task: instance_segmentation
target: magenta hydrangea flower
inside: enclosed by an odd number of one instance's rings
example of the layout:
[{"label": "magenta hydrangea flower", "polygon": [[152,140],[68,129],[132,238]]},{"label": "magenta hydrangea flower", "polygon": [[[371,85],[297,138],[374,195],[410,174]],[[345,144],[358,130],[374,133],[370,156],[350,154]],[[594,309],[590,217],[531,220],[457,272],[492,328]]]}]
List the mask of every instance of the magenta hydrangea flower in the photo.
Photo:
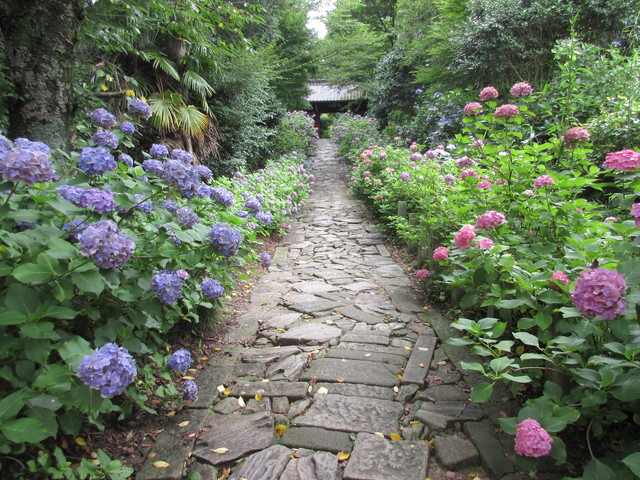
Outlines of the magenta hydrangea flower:
[{"label": "magenta hydrangea flower", "polygon": [[460,230],[454,237],[454,242],[459,248],[464,249],[468,248],[471,246],[476,235],[474,227],[471,225],[464,225]]},{"label": "magenta hydrangea flower", "polygon": [[486,249],[490,249],[494,246],[494,242],[490,239],[488,238],[484,238],[478,242],[477,247],[479,248]]},{"label": "magenta hydrangea flower", "polygon": [[460,179],[463,180],[467,177],[473,177],[477,178],[479,177],[478,172],[474,169],[466,169],[462,171],[460,175]]},{"label": "magenta hydrangea flower", "polygon": [[497,227],[505,221],[505,217],[503,214],[496,211],[488,211],[478,216],[476,224],[476,228],[482,229],[489,228]]},{"label": "magenta hydrangea flower", "polygon": [[449,185],[455,183],[455,177],[451,174],[446,174],[443,178],[444,182]]},{"label": "magenta hydrangea flower", "polygon": [[564,135],[564,142],[569,144],[580,141],[585,141],[590,137],[590,133],[585,128],[581,127],[572,127],[567,130]]},{"label": "magenta hydrangea flower", "polygon": [[488,189],[492,187],[492,186],[491,182],[487,181],[482,181],[477,184],[477,188],[482,190],[483,189]]},{"label": "magenta hydrangea flower", "polygon": [[468,156],[464,156],[456,161],[456,166],[463,169],[471,166],[475,165],[476,162]]},{"label": "magenta hydrangea flower", "polygon": [[407,172],[401,172],[399,176],[401,180],[402,180],[406,181],[410,179],[410,174]]},{"label": "magenta hydrangea flower", "polygon": [[544,187],[542,186],[547,186],[554,185],[555,182],[554,182],[553,178],[548,175],[544,175],[537,177],[534,181],[534,188],[538,189]]},{"label": "magenta hydrangea flower", "polygon": [[466,104],[463,109],[464,114],[469,115],[479,115],[483,113],[483,106],[481,103],[477,102],[471,102],[467,104]]},{"label": "magenta hydrangea flower", "polygon": [[624,150],[607,154],[604,164],[605,168],[622,171],[636,171],[640,166],[640,153],[630,149],[626,149]]},{"label": "magenta hydrangea flower", "polygon": [[415,273],[415,277],[420,280],[422,280],[427,278],[431,275],[430,274],[429,270],[425,269],[420,269]]},{"label": "magenta hydrangea flower", "polygon": [[570,282],[567,276],[564,272],[560,271],[554,271],[549,282],[551,287],[557,290],[561,290],[558,283],[561,283],[568,287]]},{"label": "magenta hydrangea flower", "polygon": [[552,448],[553,439],[549,434],[536,420],[530,418],[525,420],[516,426],[515,450],[519,455],[531,457],[540,457],[548,455]]},{"label": "magenta hydrangea flower", "polygon": [[533,89],[531,85],[527,82],[518,82],[511,87],[510,92],[512,95],[517,97],[522,96],[528,96],[533,93]]},{"label": "magenta hydrangea flower", "polygon": [[484,101],[488,100],[492,98],[497,98],[499,95],[497,89],[492,86],[487,86],[481,91],[479,95],[479,100]]},{"label": "magenta hydrangea flower", "polygon": [[494,118],[510,118],[519,115],[520,112],[518,106],[511,104],[504,104],[499,107],[494,113]]},{"label": "magenta hydrangea flower", "polygon": [[446,247],[442,246],[436,248],[433,254],[433,259],[436,261],[448,260],[450,249]]},{"label": "magenta hydrangea flower", "polygon": [[576,281],[575,290],[571,290],[571,297],[574,304],[580,313],[589,318],[598,317],[598,316],[612,320],[617,316],[624,313],[626,309],[626,305],[623,295],[627,287],[625,279],[620,273],[602,268],[596,268],[583,270]]}]

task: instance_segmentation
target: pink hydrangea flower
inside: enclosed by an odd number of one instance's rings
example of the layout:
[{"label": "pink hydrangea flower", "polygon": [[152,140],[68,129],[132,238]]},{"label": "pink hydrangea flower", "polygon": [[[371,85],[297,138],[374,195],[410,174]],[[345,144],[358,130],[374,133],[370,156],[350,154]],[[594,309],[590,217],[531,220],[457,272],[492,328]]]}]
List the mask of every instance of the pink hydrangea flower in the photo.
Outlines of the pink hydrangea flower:
[{"label": "pink hydrangea flower", "polygon": [[505,221],[505,217],[503,214],[496,211],[488,211],[478,216],[476,224],[476,228],[482,229],[489,228],[497,227]]},{"label": "pink hydrangea flower", "polygon": [[479,95],[479,100],[484,101],[488,100],[492,98],[497,98],[499,95],[497,89],[492,86],[487,86],[481,91]]},{"label": "pink hydrangea flower", "polygon": [[494,113],[494,118],[510,118],[519,115],[520,112],[518,106],[511,104],[504,104],[499,107]]},{"label": "pink hydrangea flower", "polygon": [[466,104],[463,110],[466,115],[479,115],[483,113],[483,106],[481,103],[477,102],[472,102],[467,104]]},{"label": "pink hydrangea flower", "polygon": [[401,172],[399,176],[402,180],[406,181],[410,179],[410,174],[407,172]]},{"label": "pink hydrangea flower", "polygon": [[468,248],[471,246],[476,235],[474,227],[471,225],[464,225],[460,230],[454,237],[454,242],[459,248],[464,249]]},{"label": "pink hydrangea flower", "polygon": [[505,179],[496,179],[494,182],[495,185],[500,185],[507,184],[507,180]]},{"label": "pink hydrangea flower", "polygon": [[431,275],[430,274],[429,270],[425,269],[421,269],[416,272],[415,275],[417,279],[422,280],[427,278]]},{"label": "pink hydrangea flower", "polygon": [[446,247],[442,246],[436,248],[433,254],[433,259],[436,261],[448,260],[448,254],[450,251],[450,249]]},{"label": "pink hydrangea flower", "polygon": [[520,455],[530,457],[540,457],[548,455],[551,451],[552,447],[553,439],[549,434],[536,420],[530,418],[525,420],[516,426],[515,451]]},{"label": "pink hydrangea flower", "polygon": [[363,176],[368,176],[372,173],[371,172],[367,170],[368,171],[364,171],[363,174]]},{"label": "pink hydrangea flower", "polygon": [[519,82],[514,84],[510,90],[511,95],[518,97],[521,96],[527,96],[533,94],[533,89],[531,85],[527,82]]},{"label": "pink hydrangea flower", "polygon": [[444,182],[448,184],[449,185],[453,184],[455,181],[455,177],[451,174],[446,174],[443,178]]},{"label": "pink hydrangea flower", "polygon": [[522,192],[522,193],[526,195],[530,196],[534,195],[534,191],[530,189],[528,189]]},{"label": "pink hydrangea flower", "polygon": [[476,162],[472,159],[467,156],[465,156],[455,161],[458,168],[464,168],[469,167],[473,165],[475,165]]},{"label": "pink hydrangea flower", "polygon": [[371,157],[373,152],[371,150],[367,149],[368,150],[364,150],[362,154],[360,154],[360,158],[364,159],[365,158]]},{"label": "pink hydrangea flower", "polygon": [[373,160],[369,159],[365,159],[361,162],[364,164],[373,164]]},{"label": "pink hydrangea flower", "polygon": [[390,173],[394,172],[395,170],[395,168],[391,167],[387,167],[385,170]]},{"label": "pink hydrangea flower", "polygon": [[471,176],[472,177],[478,178],[479,177],[478,172],[474,169],[466,169],[462,171],[460,175],[460,179],[463,180],[467,177]]},{"label": "pink hydrangea flower", "polygon": [[365,176],[364,181],[367,182],[371,181],[371,178],[370,177],[366,177]]},{"label": "pink hydrangea flower", "polygon": [[626,305],[623,295],[627,287],[626,281],[622,275],[616,271],[611,271],[604,268],[596,268],[583,270],[576,281],[575,290],[571,290],[571,297],[574,304],[580,313],[589,318],[600,316],[611,320],[620,314],[624,313],[626,309]]},{"label": "pink hydrangea flower", "polygon": [[570,282],[567,276],[564,272],[560,271],[554,271],[549,282],[552,288],[561,291],[561,289],[558,284],[561,283],[568,286]]},{"label": "pink hydrangea flower", "polygon": [[616,217],[608,217],[603,221],[607,222],[611,222],[613,223],[618,222],[618,218]]},{"label": "pink hydrangea flower", "polygon": [[411,150],[409,151],[413,151],[417,150],[418,146],[415,142],[414,143],[410,145],[409,149]]},{"label": "pink hydrangea flower", "polygon": [[380,158],[387,158],[388,156],[388,154],[387,153],[383,151],[384,152],[380,152],[379,155]]},{"label": "pink hydrangea flower", "polygon": [[572,127],[567,130],[564,135],[564,143],[573,143],[579,141],[585,141],[590,137],[590,133],[585,128],[581,127]]},{"label": "pink hydrangea flower", "polygon": [[380,201],[383,200],[383,196],[379,195],[376,195],[375,198],[376,201]]},{"label": "pink hydrangea flower", "polygon": [[494,246],[494,242],[490,239],[488,238],[484,238],[478,242],[477,247],[484,249],[489,249],[493,247]]},{"label": "pink hydrangea flower", "polygon": [[605,168],[622,171],[636,171],[640,166],[640,153],[629,149],[624,150],[607,154],[604,164]]},{"label": "pink hydrangea flower", "polygon": [[480,139],[475,139],[473,142],[473,146],[476,148],[481,148],[485,146],[485,143]]},{"label": "pink hydrangea flower", "polygon": [[419,153],[415,152],[410,155],[410,160],[416,162],[422,160],[422,155]]},{"label": "pink hydrangea flower", "polygon": [[485,180],[478,183],[477,186],[478,189],[488,189],[492,187],[492,186],[491,182]]},{"label": "pink hydrangea flower", "polygon": [[537,177],[534,181],[534,188],[538,189],[548,185],[554,185],[555,182],[554,182],[553,178],[548,175],[544,175]]},{"label": "pink hydrangea flower", "polygon": [[630,212],[633,217],[634,215],[635,222],[635,226],[640,229],[640,203],[634,203],[632,207]]},{"label": "pink hydrangea flower", "polygon": [[426,152],[425,155],[427,158],[432,159],[436,158],[437,156],[436,152],[434,150],[430,150]]}]

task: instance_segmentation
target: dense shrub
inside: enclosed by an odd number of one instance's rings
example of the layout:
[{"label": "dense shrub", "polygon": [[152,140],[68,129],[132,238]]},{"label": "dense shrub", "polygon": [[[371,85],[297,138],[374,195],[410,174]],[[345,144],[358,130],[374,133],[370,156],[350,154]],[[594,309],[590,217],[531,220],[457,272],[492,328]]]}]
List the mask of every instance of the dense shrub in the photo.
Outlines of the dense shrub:
[{"label": "dense shrub", "polygon": [[281,154],[292,152],[297,152],[307,156],[311,154],[314,144],[314,139],[318,137],[313,118],[303,111],[287,112],[280,120],[276,130],[277,134],[275,139],[276,147],[276,151]]}]

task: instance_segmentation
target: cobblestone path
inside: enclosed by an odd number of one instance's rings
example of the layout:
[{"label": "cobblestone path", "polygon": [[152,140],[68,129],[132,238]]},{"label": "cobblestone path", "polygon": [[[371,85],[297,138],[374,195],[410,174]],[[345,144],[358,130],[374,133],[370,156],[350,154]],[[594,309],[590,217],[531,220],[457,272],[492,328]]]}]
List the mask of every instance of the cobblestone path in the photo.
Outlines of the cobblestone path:
[{"label": "cobblestone path", "polygon": [[230,346],[217,358],[209,359],[209,365],[197,379],[201,397],[170,420],[136,479],[182,479],[190,472],[199,472],[205,480],[214,479],[227,467],[228,478],[252,480],[424,480],[433,470],[462,472],[482,465],[489,480],[511,477],[513,465],[491,422],[479,405],[468,402],[469,386],[474,377],[463,377],[455,367],[454,353],[437,338],[450,334],[446,322],[433,312],[427,311],[408,293],[409,280],[383,245],[383,237],[367,219],[366,207],[349,195],[345,182],[348,168],[335,159],[336,144],[320,139],[316,153],[317,181],[306,208],[282,240],[269,272],[255,286],[248,311],[240,317],[240,326],[230,333]]}]

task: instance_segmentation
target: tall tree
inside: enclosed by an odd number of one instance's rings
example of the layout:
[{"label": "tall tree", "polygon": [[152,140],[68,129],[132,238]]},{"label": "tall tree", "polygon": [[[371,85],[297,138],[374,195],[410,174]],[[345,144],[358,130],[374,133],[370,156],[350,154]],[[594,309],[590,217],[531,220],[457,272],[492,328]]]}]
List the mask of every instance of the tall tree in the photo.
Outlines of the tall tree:
[{"label": "tall tree", "polygon": [[73,127],[72,80],[72,68],[74,64],[74,49],[77,29],[83,17],[85,0],[4,0],[0,8],[0,29],[4,42],[4,55],[13,91],[8,103],[9,126],[7,134],[11,137],[24,137],[45,142],[53,148],[67,148],[72,137]]}]

